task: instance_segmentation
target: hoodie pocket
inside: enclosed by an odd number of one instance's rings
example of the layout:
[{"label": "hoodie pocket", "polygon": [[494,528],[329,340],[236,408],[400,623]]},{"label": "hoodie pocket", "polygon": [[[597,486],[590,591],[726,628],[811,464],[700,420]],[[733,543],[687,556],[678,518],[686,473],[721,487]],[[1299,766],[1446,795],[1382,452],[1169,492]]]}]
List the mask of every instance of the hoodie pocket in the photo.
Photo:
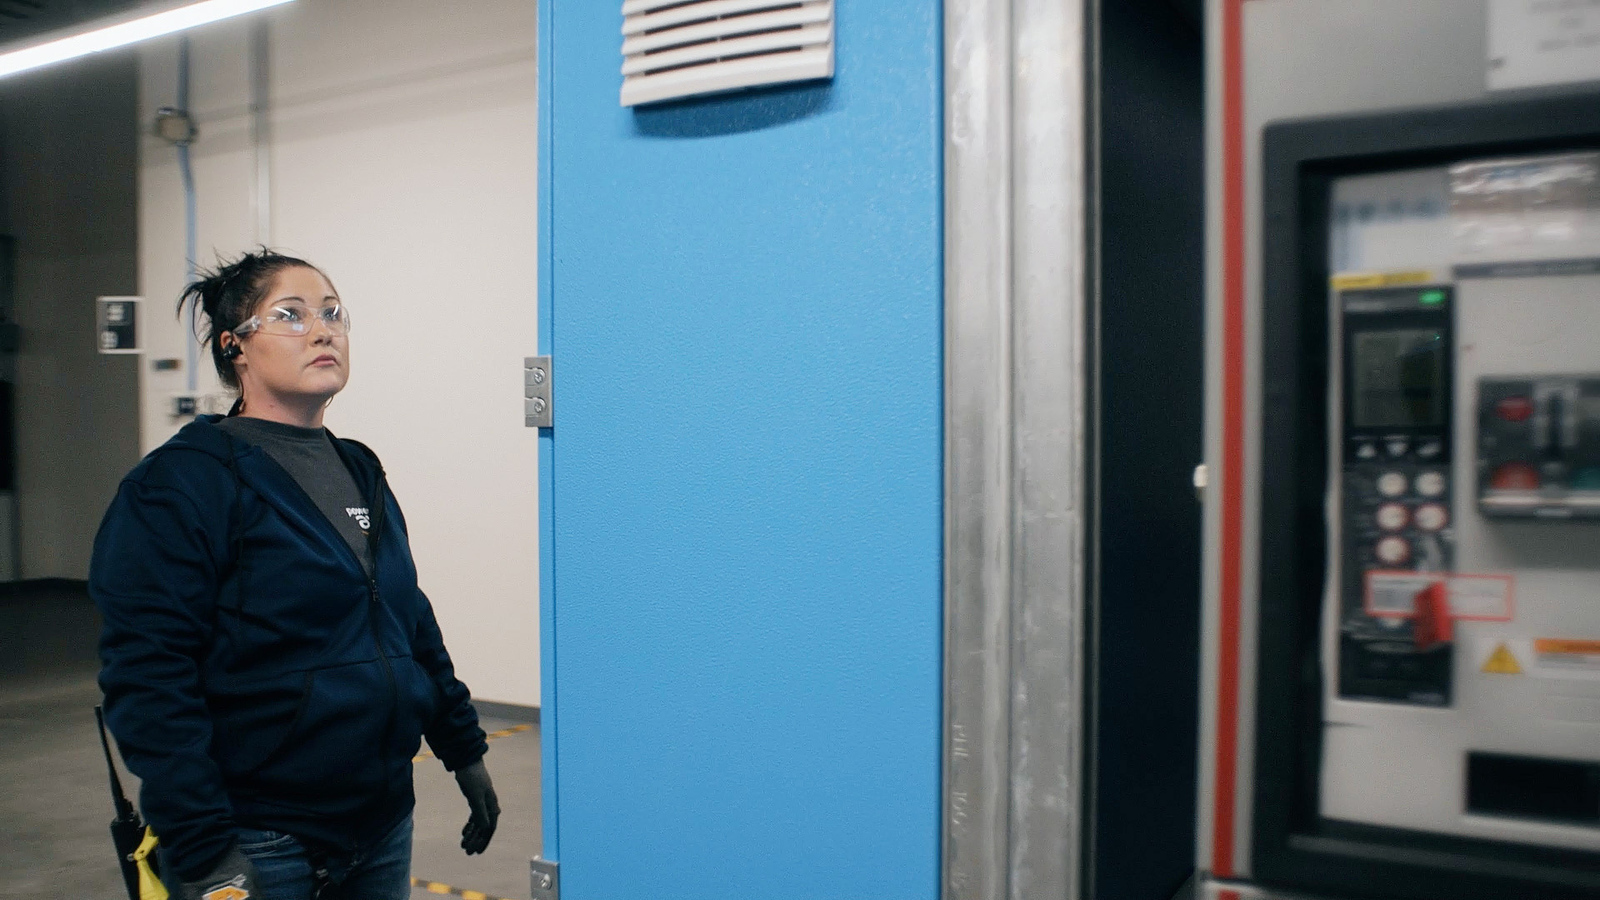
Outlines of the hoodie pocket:
[{"label": "hoodie pocket", "polygon": [[283,744],[256,771],[256,786],[288,796],[353,796],[372,793],[383,785],[386,774],[383,757],[394,708],[392,688],[381,659],[314,670],[308,685],[305,703]]},{"label": "hoodie pocket", "polygon": [[315,679],[315,671],[306,671],[211,698],[213,729],[213,756],[225,777],[236,778],[246,776],[262,766],[284,746],[295,730],[309,703]]},{"label": "hoodie pocket", "polygon": [[402,687],[401,729],[396,736],[406,742],[401,749],[413,754],[422,734],[433,722],[439,711],[440,702],[438,689],[421,665],[409,656],[393,659],[396,673]]}]

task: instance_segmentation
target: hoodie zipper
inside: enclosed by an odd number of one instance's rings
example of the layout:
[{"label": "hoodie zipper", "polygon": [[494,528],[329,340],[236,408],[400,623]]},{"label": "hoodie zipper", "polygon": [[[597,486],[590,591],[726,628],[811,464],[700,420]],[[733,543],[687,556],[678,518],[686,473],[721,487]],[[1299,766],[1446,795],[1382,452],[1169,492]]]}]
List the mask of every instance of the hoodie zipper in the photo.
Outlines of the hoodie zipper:
[{"label": "hoodie zipper", "polygon": [[[381,609],[381,595],[377,579],[378,569],[378,547],[381,542],[381,530],[384,524],[387,491],[385,474],[380,466],[377,473],[373,495],[368,499],[369,505],[373,510],[373,516],[368,536],[368,541],[371,570],[367,577],[369,589],[368,620],[375,648],[384,670],[390,688],[391,698],[385,725],[384,749],[392,746],[396,712],[400,701],[398,686],[391,662],[381,642],[378,616]],[[384,797],[389,796],[391,766],[384,765]]]},{"label": "hoodie zipper", "polygon": [[[373,482],[374,490],[365,498],[373,512],[372,522],[367,534],[371,568],[369,574],[356,552],[329,522],[329,528],[334,531],[335,543],[344,550],[366,578],[368,590],[367,619],[375,651],[384,670],[390,689],[390,700],[385,725],[384,746],[392,745],[396,711],[399,703],[399,689],[392,665],[382,645],[378,617],[381,601],[381,595],[377,579],[378,565],[378,548],[381,542],[381,532],[385,519],[387,490],[385,473],[380,464]],[[312,509],[318,509],[317,505],[287,470],[277,466]],[[383,794],[387,798],[391,780],[389,766],[384,766]],[[271,455],[261,451],[269,462],[278,465]],[[318,510],[320,519],[328,518]]]}]

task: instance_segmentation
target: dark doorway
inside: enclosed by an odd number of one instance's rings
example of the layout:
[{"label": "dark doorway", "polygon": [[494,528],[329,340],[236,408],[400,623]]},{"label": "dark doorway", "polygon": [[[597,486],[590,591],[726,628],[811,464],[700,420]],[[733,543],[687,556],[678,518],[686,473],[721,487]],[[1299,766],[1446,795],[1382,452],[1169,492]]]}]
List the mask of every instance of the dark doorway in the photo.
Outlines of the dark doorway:
[{"label": "dark doorway", "polygon": [[1098,540],[1092,560],[1097,576],[1090,664],[1090,805],[1087,887],[1094,900],[1165,900],[1178,892],[1194,869],[1200,627],[1201,508],[1192,485],[1193,469],[1203,458],[1204,311],[1203,18],[1200,0],[1104,0],[1100,5],[1098,104],[1099,292],[1097,315]]}]

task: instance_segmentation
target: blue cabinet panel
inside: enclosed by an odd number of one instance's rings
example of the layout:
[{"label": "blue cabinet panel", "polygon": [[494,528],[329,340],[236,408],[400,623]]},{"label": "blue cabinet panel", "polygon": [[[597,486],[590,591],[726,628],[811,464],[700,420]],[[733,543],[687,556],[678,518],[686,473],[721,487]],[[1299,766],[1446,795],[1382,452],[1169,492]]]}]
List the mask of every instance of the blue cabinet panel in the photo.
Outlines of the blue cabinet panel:
[{"label": "blue cabinet panel", "polygon": [[636,110],[618,107],[620,2],[541,3],[543,216],[540,302],[545,348],[555,356],[555,429],[543,442],[546,818],[547,855],[560,859],[565,900],[649,898],[935,898],[938,894],[942,478],[942,147],[938,2],[839,3],[836,79]]}]

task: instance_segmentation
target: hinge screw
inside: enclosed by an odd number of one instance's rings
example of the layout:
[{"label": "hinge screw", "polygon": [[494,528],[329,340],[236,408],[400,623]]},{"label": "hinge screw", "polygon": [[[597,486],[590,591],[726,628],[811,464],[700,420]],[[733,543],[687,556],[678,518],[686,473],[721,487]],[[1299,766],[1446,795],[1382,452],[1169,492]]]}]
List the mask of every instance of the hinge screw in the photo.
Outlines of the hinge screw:
[{"label": "hinge screw", "polygon": [[546,378],[546,372],[541,368],[535,368],[531,370],[530,378],[535,385],[543,384]]},{"label": "hinge screw", "polygon": [[530,405],[533,412],[536,415],[542,414],[546,408],[546,401],[542,398],[531,398]]},{"label": "hinge screw", "polygon": [[553,884],[553,878],[548,874],[540,874],[540,885],[541,889],[546,890],[550,889]]}]

